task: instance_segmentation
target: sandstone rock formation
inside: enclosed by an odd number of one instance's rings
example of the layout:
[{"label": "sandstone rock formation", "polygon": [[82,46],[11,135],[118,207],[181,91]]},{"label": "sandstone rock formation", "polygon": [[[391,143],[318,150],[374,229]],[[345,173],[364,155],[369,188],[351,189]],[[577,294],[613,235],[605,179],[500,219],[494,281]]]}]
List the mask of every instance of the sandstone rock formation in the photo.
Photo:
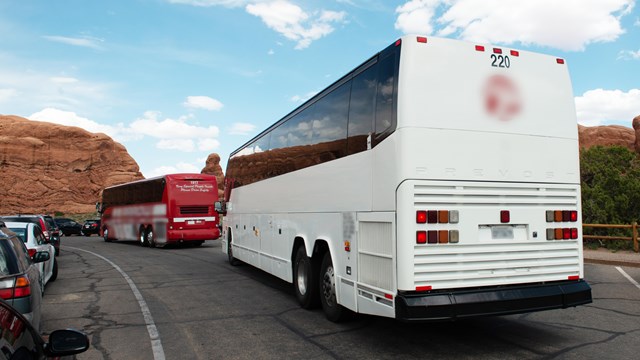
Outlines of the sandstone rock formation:
[{"label": "sandstone rock formation", "polygon": [[207,158],[205,167],[201,171],[202,174],[207,174],[216,176],[216,179],[218,184],[218,188],[219,198],[222,199],[224,191],[224,176],[223,171],[220,164],[220,157],[217,153],[212,153]]},{"label": "sandstone rock formation", "polygon": [[640,153],[640,114],[633,119],[632,124],[633,128],[635,131],[635,144],[634,142],[636,152]]},{"label": "sandstone rock formation", "polygon": [[[604,146],[611,146],[616,145],[628,147],[631,151],[637,151],[637,135],[639,131],[635,124],[636,122],[634,118],[634,127],[636,130],[626,127],[617,125],[599,126],[588,127],[580,125],[578,125],[580,148],[584,148],[587,149],[593,146],[599,145]],[[640,124],[640,117],[636,117],[636,118]]]},{"label": "sandstone rock formation", "polygon": [[94,212],[101,190],[105,187],[134,180],[143,179],[137,164],[124,147],[104,134],[96,134],[77,127],[64,126],[45,122],[31,121],[20,117],[0,115],[0,205],[0,215],[19,213],[42,213],[53,214],[58,211],[67,214]]}]

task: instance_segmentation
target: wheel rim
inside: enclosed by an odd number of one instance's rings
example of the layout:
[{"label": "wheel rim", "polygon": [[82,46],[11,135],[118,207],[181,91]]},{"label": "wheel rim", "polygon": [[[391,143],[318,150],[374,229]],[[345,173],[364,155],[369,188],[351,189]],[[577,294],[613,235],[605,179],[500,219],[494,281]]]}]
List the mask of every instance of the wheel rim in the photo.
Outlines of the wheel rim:
[{"label": "wheel rim", "polygon": [[297,267],[297,285],[299,293],[304,296],[306,294],[307,290],[307,271],[306,266],[305,266],[303,261],[299,261]]},{"label": "wheel rim", "polygon": [[323,295],[327,305],[334,306],[336,302],[334,274],[333,266],[329,266],[323,275],[323,282],[322,280],[323,285],[322,287]]},{"label": "wheel rim", "polygon": [[108,241],[108,229],[104,229],[103,235],[104,237],[105,242],[107,239]]},{"label": "wheel rim", "polygon": [[154,230],[150,229],[149,230],[147,233],[147,243],[150,245],[155,245],[154,239],[153,236],[153,231]]},{"label": "wheel rim", "polygon": [[145,239],[145,233],[143,228],[141,228],[140,231],[139,240],[141,245],[144,245]]}]

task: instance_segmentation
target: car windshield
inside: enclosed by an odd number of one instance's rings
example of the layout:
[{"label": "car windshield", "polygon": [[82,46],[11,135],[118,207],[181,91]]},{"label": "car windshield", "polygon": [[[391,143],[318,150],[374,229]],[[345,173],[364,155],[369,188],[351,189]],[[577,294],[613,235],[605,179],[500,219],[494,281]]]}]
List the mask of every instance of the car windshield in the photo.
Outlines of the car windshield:
[{"label": "car windshield", "polygon": [[20,228],[10,227],[12,228],[8,228],[12,231],[24,242],[26,242],[26,237],[27,239],[26,232],[26,228]]}]

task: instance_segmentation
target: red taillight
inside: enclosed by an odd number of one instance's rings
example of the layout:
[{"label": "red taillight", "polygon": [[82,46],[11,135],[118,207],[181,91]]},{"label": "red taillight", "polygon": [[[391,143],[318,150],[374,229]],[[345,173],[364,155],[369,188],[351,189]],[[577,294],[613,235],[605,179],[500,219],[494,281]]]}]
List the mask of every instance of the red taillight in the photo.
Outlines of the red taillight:
[{"label": "red taillight", "polygon": [[416,289],[416,291],[427,291],[432,290],[432,286],[417,286]]},{"label": "red taillight", "polygon": [[37,250],[35,249],[28,249],[28,253],[29,257],[33,258],[37,252]]},{"label": "red taillight", "polygon": [[578,217],[577,215],[577,211],[570,211],[570,221],[572,222],[576,222]]},{"label": "red taillight", "polygon": [[421,244],[425,244],[427,241],[427,235],[426,231],[417,231],[416,234],[416,243]]},{"label": "red taillight", "polygon": [[502,49],[498,48],[493,48],[493,53],[498,54],[502,54]]},{"label": "red taillight", "polygon": [[425,211],[417,211],[416,214],[416,222],[421,224],[426,223],[427,219],[427,212]]},{"label": "red taillight", "polygon": [[507,210],[502,210],[500,213],[500,219],[501,223],[509,223],[510,221],[510,212]]},{"label": "red taillight", "polygon": [[4,289],[0,289],[0,298],[1,298],[5,300],[12,299],[13,297],[13,288],[8,288]]},{"label": "red taillight", "polygon": [[27,277],[23,275],[16,278],[15,284],[15,288],[13,296],[13,298],[18,298],[27,296],[31,295],[30,283]]},{"label": "red taillight", "polygon": [[579,276],[577,275],[573,275],[575,276],[568,276],[568,280],[579,280]]},{"label": "red taillight", "polygon": [[399,39],[395,42],[395,46],[400,46],[401,44],[401,39]]},{"label": "red taillight", "polygon": [[386,299],[393,300],[393,295],[391,294],[386,294],[384,295]]},{"label": "red taillight", "polygon": [[510,55],[516,57],[520,56],[519,55],[519,51],[514,50],[510,50]]},{"label": "red taillight", "polygon": [[476,45],[475,48],[476,51],[480,51],[484,52],[485,51],[485,47],[481,45]]},{"label": "red taillight", "polygon": [[577,239],[578,237],[578,229],[576,228],[571,228],[571,239]]},{"label": "red taillight", "polygon": [[427,43],[427,38],[425,37],[417,37],[417,42],[422,43]]},{"label": "red taillight", "polygon": [[557,58],[556,60],[557,64],[564,64],[565,62],[565,60],[560,58]]},{"label": "red taillight", "polygon": [[571,229],[567,228],[563,228],[562,230],[563,234],[562,238],[565,239],[570,239],[571,237]]}]

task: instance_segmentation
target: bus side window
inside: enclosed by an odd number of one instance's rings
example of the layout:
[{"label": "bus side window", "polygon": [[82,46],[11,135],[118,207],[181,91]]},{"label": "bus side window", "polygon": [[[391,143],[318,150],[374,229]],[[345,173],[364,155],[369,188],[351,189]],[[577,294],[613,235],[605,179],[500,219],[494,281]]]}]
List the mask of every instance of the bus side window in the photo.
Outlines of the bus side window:
[{"label": "bus side window", "polygon": [[349,110],[347,151],[348,155],[367,150],[367,137],[373,132],[374,116],[374,107],[376,94],[377,76],[377,65],[376,63],[353,78],[352,83],[351,96]]},{"label": "bus side window", "polygon": [[395,54],[391,54],[380,61],[379,66],[376,105],[376,112],[374,145],[380,142],[392,132],[395,121],[393,111],[394,107],[395,83],[396,57]]}]

